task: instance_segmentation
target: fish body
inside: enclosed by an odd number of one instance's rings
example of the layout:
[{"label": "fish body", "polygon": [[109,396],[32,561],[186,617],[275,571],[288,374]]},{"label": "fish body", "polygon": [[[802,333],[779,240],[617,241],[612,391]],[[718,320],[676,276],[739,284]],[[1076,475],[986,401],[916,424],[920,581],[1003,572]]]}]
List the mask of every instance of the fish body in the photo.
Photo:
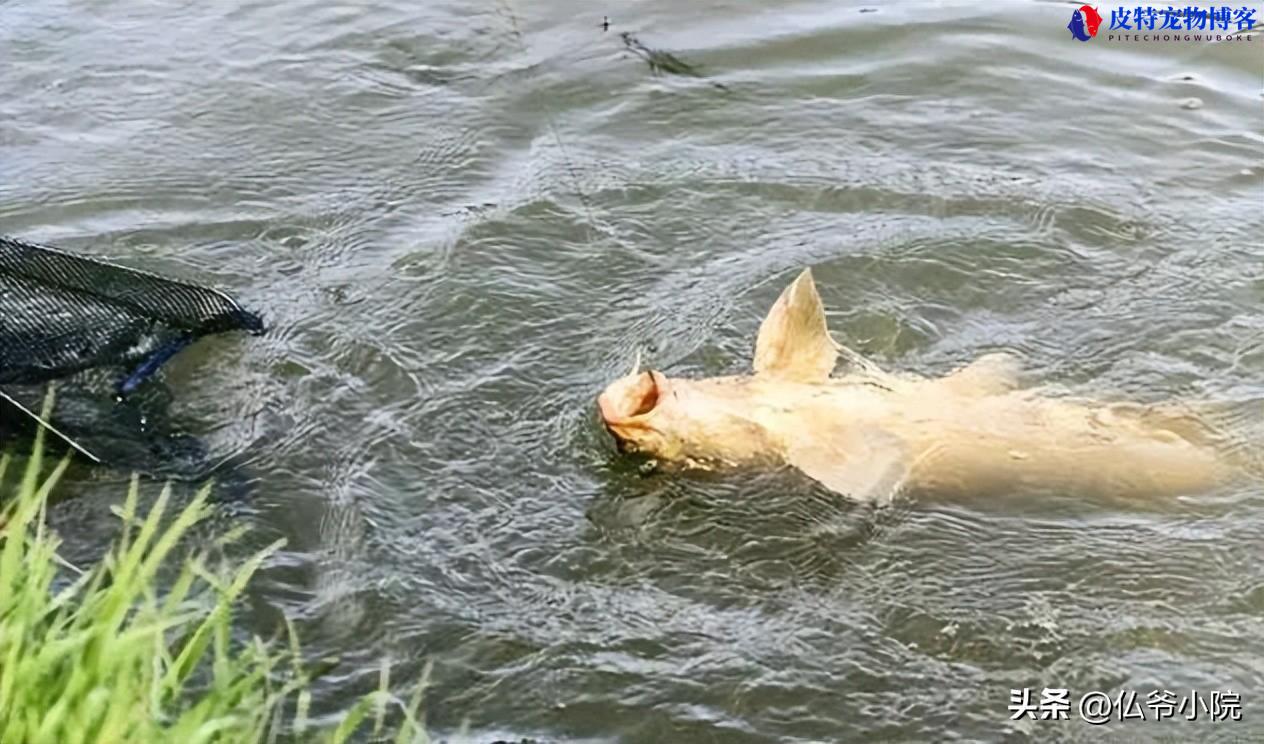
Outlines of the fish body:
[{"label": "fish body", "polygon": [[[1128,497],[1206,491],[1238,473],[1215,448],[1215,432],[1184,405],[1146,406],[1057,397],[1020,386],[1018,360],[1006,354],[988,354],[948,376],[933,378],[887,372],[831,340],[810,271],[805,271],[784,291],[760,328],[753,375],[690,380],[669,378],[657,370],[636,371],[611,383],[597,400],[602,419],[623,452],[640,452],[663,462],[704,469],[793,466],[833,490],[861,500],[885,500],[904,490],[962,493],[980,493],[1028,488],[1056,488]],[[830,376],[841,352],[850,362],[847,374]]]}]

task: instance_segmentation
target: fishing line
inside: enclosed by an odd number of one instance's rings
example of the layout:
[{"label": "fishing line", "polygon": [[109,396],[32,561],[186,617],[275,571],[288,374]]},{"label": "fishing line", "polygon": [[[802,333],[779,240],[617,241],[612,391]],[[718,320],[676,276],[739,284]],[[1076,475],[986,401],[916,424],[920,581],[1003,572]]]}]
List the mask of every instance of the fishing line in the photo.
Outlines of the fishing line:
[{"label": "fishing line", "polygon": [[77,451],[84,455],[98,465],[102,462],[98,457],[64,433],[59,430],[48,421],[13,398],[2,390],[0,390],[0,399],[8,403],[33,420],[41,427],[50,432]]},{"label": "fishing line", "polygon": [[[545,103],[537,102],[544,116],[548,130],[562,155],[564,165],[576,194],[580,201],[590,233],[596,227],[590,203],[580,184],[577,170],[561,137],[552,112]],[[523,37],[517,15],[510,0],[498,0],[498,4],[502,7],[510,22],[512,34],[524,56],[529,53]],[[538,97],[528,93],[528,99],[536,104]]]},{"label": "fishing line", "polygon": [[[588,196],[582,187],[578,169],[568,147],[562,138],[552,110],[534,94],[529,94],[528,99],[533,105],[537,106],[544,119],[549,134],[561,155],[563,165],[574,192],[578,198],[585,223],[590,239],[594,233],[602,233],[613,236],[616,231],[612,228],[601,229]],[[511,4],[511,0],[497,0],[496,4],[509,22],[511,34],[524,56],[529,53],[517,14]],[[366,296],[372,296],[379,290],[397,278],[391,275],[362,293]]]},{"label": "fishing line", "polygon": [[[544,117],[548,129],[562,156],[564,165],[574,191],[580,202],[590,237],[595,233],[603,233],[617,239],[617,234],[612,227],[603,230],[599,229],[589,198],[582,188],[577,169],[567,147],[563,141],[553,113],[546,103],[533,93],[528,93],[528,99],[537,105]],[[518,18],[512,4],[512,0],[496,0],[510,21],[510,31],[524,56],[529,55]],[[632,374],[636,374],[640,368],[642,359],[641,344],[635,346],[635,355]],[[608,29],[608,18],[606,18],[604,30]]]}]

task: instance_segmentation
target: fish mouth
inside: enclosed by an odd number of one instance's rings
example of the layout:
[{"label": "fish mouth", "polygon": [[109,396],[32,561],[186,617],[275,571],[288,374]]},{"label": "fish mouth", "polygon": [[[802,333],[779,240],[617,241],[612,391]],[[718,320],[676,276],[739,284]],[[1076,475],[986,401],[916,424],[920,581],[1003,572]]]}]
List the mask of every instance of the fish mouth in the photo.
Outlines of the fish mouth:
[{"label": "fish mouth", "polygon": [[597,403],[603,422],[616,438],[623,439],[628,431],[648,428],[645,419],[657,409],[666,392],[667,381],[663,375],[652,369],[638,374],[630,375],[615,381],[598,397]]}]

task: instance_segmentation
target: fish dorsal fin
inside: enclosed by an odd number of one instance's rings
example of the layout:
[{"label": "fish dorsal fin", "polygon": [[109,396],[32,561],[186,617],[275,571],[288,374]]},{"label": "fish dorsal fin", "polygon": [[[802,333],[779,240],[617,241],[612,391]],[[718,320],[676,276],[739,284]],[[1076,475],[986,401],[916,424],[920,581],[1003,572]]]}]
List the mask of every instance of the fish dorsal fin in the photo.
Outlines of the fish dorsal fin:
[{"label": "fish dorsal fin", "polygon": [[822,303],[809,269],[805,269],[782,293],[761,325],[755,348],[754,367],[756,374],[780,377],[801,382],[820,382],[828,378],[835,365],[840,347],[829,335]]},{"label": "fish dorsal fin", "polygon": [[943,383],[959,394],[974,396],[999,395],[1019,388],[1021,369],[1021,362],[1016,356],[1003,352],[995,352],[983,355],[974,361],[943,378]]}]

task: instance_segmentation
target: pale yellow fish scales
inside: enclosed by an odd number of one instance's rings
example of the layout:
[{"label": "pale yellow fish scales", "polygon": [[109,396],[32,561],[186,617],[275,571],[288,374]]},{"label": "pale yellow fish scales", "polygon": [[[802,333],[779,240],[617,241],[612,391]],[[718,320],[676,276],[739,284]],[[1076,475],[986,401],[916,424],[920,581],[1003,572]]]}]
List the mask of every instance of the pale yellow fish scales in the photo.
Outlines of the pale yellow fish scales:
[{"label": "pale yellow fish scales", "polygon": [[[1206,491],[1244,472],[1216,447],[1217,432],[1187,404],[1145,406],[1058,397],[1019,385],[1019,363],[1008,354],[989,354],[940,379],[887,372],[830,338],[821,301],[809,269],[784,290],[761,325],[756,343],[752,375],[694,380],[671,378],[656,370],[636,371],[612,382],[597,399],[601,418],[623,452],[640,452],[664,463],[706,469],[792,465],[832,490],[860,500],[887,500],[902,490],[971,493],[1047,488],[1124,497],[1162,496]],[[840,353],[848,359],[846,374],[831,377]]]}]

